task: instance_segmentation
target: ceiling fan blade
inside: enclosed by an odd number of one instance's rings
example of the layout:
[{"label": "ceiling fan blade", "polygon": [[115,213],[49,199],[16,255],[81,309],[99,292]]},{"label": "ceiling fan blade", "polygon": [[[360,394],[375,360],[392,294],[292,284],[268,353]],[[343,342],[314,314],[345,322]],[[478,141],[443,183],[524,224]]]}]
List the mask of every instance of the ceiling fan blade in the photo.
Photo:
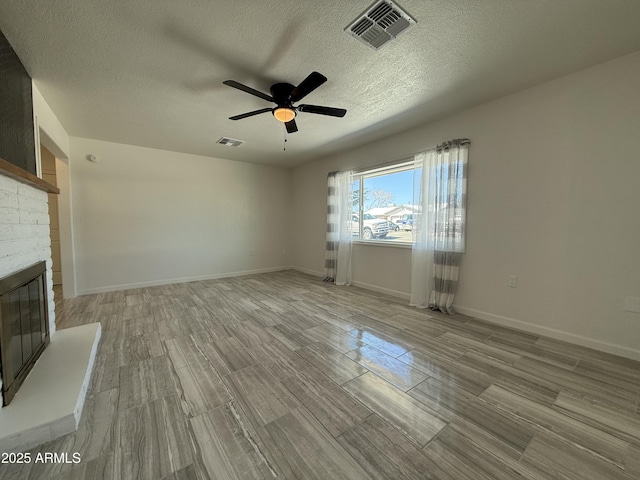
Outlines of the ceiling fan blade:
[{"label": "ceiling fan blade", "polygon": [[328,80],[324,75],[314,71],[306,78],[296,87],[292,90],[290,97],[290,101],[294,103],[299,101],[314,90]]},{"label": "ceiling fan blade", "polygon": [[321,106],[313,105],[302,104],[297,107],[297,110],[303,112],[317,114],[332,116],[337,117],[344,117],[347,111],[346,109],[337,108]]},{"label": "ceiling fan blade", "polygon": [[285,123],[286,129],[288,133],[294,133],[298,131],[297,125],[294,118],[288,122]]},{"label": "ceiling fan blade", "polygon": [[274,101],[272,97],[266,94],[247,86],[233,80],[227,80],[222,82],[224,84],[240,90],[258,97],[268,101],[273,102]]},{"label": "ceiling fan blade", "polygon": [[241,114],[234,116],[228,118],[231,120],[238,120],[242,119],[256,115],[268,112],[270,112],[273,110],[270,108],[264,108],[262,109],[253,111],[242,114]]}]

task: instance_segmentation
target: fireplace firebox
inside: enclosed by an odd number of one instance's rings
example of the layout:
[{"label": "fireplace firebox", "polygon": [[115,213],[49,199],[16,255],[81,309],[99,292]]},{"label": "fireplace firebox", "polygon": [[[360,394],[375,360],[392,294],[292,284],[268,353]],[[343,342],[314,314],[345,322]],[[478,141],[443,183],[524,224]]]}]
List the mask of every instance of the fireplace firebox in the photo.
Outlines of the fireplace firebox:
[{"label": "fireplace firebox", "polygon": [[8,405],[14,397],[17,391],[33,366],[49,342],[48,304],[47,299],[46,272],[46,263],[42,261],[20,271],[0,279],[0,353],[3,407]]}]

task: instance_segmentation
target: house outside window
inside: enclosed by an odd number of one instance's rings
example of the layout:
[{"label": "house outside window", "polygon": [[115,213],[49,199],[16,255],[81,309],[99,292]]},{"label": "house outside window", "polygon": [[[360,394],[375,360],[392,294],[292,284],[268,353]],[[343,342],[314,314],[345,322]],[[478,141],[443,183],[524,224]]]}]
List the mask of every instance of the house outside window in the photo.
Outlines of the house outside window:
[{"label": "house outside window", "polygon": [[377,242],[389,244],[411,244],[413,227],[420,213],[419,207],[413,203],[415,181],[420,179],[421,169],[415,170],[413,160],[405,160],[392,165],[360,171],[354,174],[353,191],[353,212],[350,227],[354,240],[366,242]]}]

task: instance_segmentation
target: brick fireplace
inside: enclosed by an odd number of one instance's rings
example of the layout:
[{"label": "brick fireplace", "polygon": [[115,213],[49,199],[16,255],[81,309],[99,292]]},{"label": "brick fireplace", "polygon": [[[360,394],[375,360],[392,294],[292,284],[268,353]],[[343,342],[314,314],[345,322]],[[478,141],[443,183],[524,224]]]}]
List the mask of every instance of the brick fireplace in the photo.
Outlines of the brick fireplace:
[{"label": "brick fireplace", "polygon": [[53,333],[55,329],[55,317],[51,267],[51,258],[49,228],[48,199],[46,191],[0,173],[0,278],[6,277],[37,263],[44,262],[46,283],[42,286],[46,295],[46,303],[44,307],[47,311],[49,332]]}]

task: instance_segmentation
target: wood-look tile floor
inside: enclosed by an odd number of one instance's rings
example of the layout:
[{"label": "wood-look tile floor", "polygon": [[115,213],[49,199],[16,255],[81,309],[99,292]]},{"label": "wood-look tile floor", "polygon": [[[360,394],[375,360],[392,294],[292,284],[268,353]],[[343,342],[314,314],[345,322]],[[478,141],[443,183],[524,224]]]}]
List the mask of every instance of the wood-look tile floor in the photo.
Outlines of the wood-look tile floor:
[{"label": "wood-look tile floor", "polygon": [[59,329],[99,321],[104,329],[85,409],[78,431],[31,452],[80,453],[81,464],[0,465],[0,479],[202,479],[447,479],[640,479],[640,363],[458,315],[450,317],[410,308],[403,301],[352,287],[337,287],[297,272],[289,271],[93,295],[56,303]]}]

